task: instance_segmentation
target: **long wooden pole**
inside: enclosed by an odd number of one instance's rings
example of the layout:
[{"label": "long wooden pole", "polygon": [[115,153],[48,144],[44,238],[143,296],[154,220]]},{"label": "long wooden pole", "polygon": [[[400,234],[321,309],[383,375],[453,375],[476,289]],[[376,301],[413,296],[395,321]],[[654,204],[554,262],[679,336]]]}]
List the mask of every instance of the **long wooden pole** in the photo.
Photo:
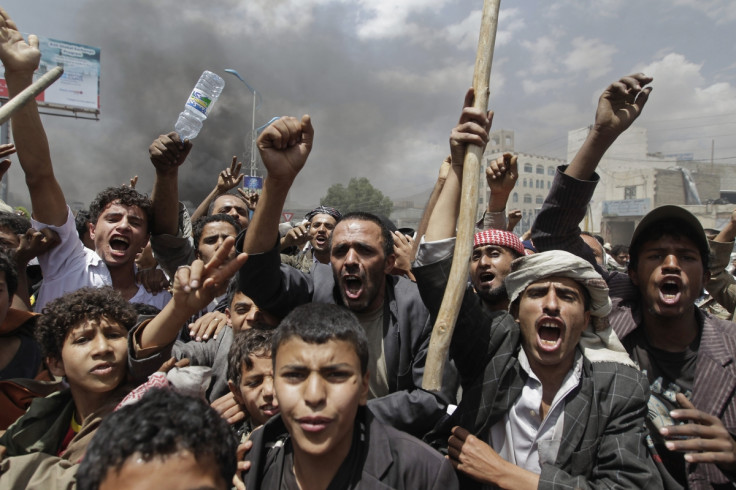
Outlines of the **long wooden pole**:
[{"label": "long wooden pole", "polygon": [[[423,388],[429,390],[440,390],[442,385],[442,376],[462,298],[466,288],[473,237],[478,198],[478,184],[483,148],[470,144],[466,151],[463,168],[461,201],[457,227],[457,238],[452,265],[441,307],[431,337],[423,379]],[[475,94],[474,107],[487,111],[489,92],[489,82],[497,29],[500,0],[485,0],[483,8],[481,26],[473,80]]]},{"label": "long wooden pole", "polygon": [[0,125],[4,124],[12,115],[15,112],[37,96],[47,88],[59,78],[60,78],[64,71],[61,66],[56,66],[10,100],[0,108]]}]

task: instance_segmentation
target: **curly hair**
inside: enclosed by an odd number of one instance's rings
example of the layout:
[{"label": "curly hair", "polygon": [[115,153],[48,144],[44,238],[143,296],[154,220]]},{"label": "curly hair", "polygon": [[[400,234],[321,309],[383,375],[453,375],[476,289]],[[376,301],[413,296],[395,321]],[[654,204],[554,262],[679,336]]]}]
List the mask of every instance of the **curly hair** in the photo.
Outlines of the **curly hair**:
[{"label": "curly hair", "polygon": [[0,212],[0,229],[6,229],[17,235],[24,235],[28,229],[31,228],[31,221],[24,216],[8,212]]},{"label": "curly hair", "polygon": [[224,419],[203,400],[183,395],[168,389],[152,389],[137,403],[125,406],[105,418],[90,443],[76,474],[78,489],[83,490],[97,489],[112,469],[119,472],[130,457],[142,458],[146,463],[156,458],[163,459],[182,450],[191,452],[200,465],[216,465],[226,489],[230,484],[236,471],[236,437]]},{"label": "curly hair", "polygon": [[122,186],[118,187],[109,187],[99,193],[90,205],[89,212],[89,221],[92,223],[97,223],[99,217],[111,203],[118,202],[122,205],[127,206],[137,206],[144,212],[147,218],[147,227],[150,232],[150,228],[152,221],[152,204],[148,196],[142,194],[127,186]]},{"label": "curly hair", "polygon": [[243,365],[248,369],[252,369],[254,365],[251,356],[262,358],[271,358],[271,342],[273,334],[273,330],[265,330],[252,328],[241,331],[234,335],[228,355],[228,379],[239,386],[242,377]]},{"label": "curly hair", "polygon": [[42,349],[43,355],[59,359],[67,332],[84,321],[105,319],[116,322],[128,330],[136,324],[137,316],[135,309],[129,302],[125,301],[119,293],[111,287],[107,286],[99,288],[91,287],[82,288],[55,299],[47,304],[37,322],[35,336]]}]

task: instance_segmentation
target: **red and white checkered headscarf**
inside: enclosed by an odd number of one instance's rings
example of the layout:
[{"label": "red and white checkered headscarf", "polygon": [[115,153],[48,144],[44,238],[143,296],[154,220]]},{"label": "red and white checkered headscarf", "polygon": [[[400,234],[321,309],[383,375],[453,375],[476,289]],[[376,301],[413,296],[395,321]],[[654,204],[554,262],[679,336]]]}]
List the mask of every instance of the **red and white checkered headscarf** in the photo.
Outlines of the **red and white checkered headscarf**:
[{"label": "red and white checkered headscarf", "polygon": [[515,251],[521,256],[525,256],[525,252],[523,244],[517,236],[511,232],[497,229],[490,229],[478,232],[474,236],[474,241],[473,248],[485,245],[495,245],[505,247]]}]

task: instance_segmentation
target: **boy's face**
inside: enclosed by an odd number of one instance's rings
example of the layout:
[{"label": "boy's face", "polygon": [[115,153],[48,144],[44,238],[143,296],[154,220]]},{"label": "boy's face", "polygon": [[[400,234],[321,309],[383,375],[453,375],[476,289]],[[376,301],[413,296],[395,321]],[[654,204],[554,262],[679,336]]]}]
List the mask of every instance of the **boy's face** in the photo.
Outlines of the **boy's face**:
[{"label": "boy's face", "polygon": [[226,309],[226,315],[230,322],[234,335],[244,329],[253,328],[255,324],[260,323],[276,327],[280,321],[276,317],[265,311],[258,308],[250,298],[241,292],[237,292],[234,296],[232,301],[230,307]]},{"label": "boy's face", "polygon": [[253,367],[249,370],[243,362],[240,382],[237,387],[232,381],[227,382],[236,401],[250,416],[255,426],[261,425],[273,416],[279,412],[279,402],[274,398],[273,375],[273,364],[269,352],[262,357],[251,355],[250,359],[253,363]]},{"label": "boy's face", "polygon": [[94,240],[96,253],[101,257],[108,267],[117,267],[127,265],[133,262],[136,256],[145,246],[149,238],[147,216],[141,208],[135,205],[131,206],[122,205],[118,200],[108,204],[94,225],[90,224],[90,236]]},{"label": "boy's face", "polygon": [[[202,260],[205,264],[209,262],[221,246],[225,239],[229,237],[237,238],[237,233],[233,225],[226,221],[215,221],[206,224],[203,228],[197,250],[197,257]],[[229,261],[237,255],[234,246],[228,258]]]},{"label": "boy's face", "polygon": [[48,358],[49,366],[55,376],[66,376],[76,402],[78,396],[88,397],[112,391],[124,381],[127,373],[127,330],[116,322],[102,318],[98,320],[86,320],[73,327],[67,333],[61,351],[61,359]]},{"label": "boy's face", "polygon": [[702,289],[709,276],[709,272],[704,269],[699,249],[693,241],[684,236],[676,237],[665,235],[657,239],[644,242],[639,249],[636,270],[630,270],[630,277],[639,290],[645,303],[647,312],[659,317],[677,317],[691,311],[697,298],[701,295]]},{"label": "boy's face", "polygon": [[126,459],[119,471],[109,467],[99,486],[99,490],[110,490],[124,488],[135,488],[139,490],[157,490],[161,488],[194,489],[208,490],[213,489],[226,489],[230,487],[229,482],[224,482],[217,463],[211,455],[198,459],[190,451],[181,450],[175,453],[163,456],[155,456],[147,462],[137,453]]},{"label": "boy's face", "polygon": [[358,356],[352,344],[341,340],[331,340],[323,344],[310,344],[297,337],[293,337],[281,343],[276,352],[274,384],[284,423],[293,440],[295,452],[326,458],[325,463],[339,465],[350,450],[354,425],[358,407],[366,404],[369,385],[369,373],[362,374]]}]

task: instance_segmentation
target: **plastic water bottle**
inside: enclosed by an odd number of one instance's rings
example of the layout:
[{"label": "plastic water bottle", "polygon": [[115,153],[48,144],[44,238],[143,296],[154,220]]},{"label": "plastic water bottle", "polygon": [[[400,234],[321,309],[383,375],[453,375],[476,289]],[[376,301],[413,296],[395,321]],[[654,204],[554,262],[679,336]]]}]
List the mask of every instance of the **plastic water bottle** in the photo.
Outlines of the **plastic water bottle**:
[{"label": "plastic water bottle", "polygon": [[224,79],[212,72],[208,71],[204,71],[198,81],[191,93],[186,103],[184,110],[181,112],[175,125],[175,129],[179,135],[182,141],[186,139],[192,140],[197,136],[201,129],[204,121],[207,117],[209,112],[224,88],[225,84]]}]

